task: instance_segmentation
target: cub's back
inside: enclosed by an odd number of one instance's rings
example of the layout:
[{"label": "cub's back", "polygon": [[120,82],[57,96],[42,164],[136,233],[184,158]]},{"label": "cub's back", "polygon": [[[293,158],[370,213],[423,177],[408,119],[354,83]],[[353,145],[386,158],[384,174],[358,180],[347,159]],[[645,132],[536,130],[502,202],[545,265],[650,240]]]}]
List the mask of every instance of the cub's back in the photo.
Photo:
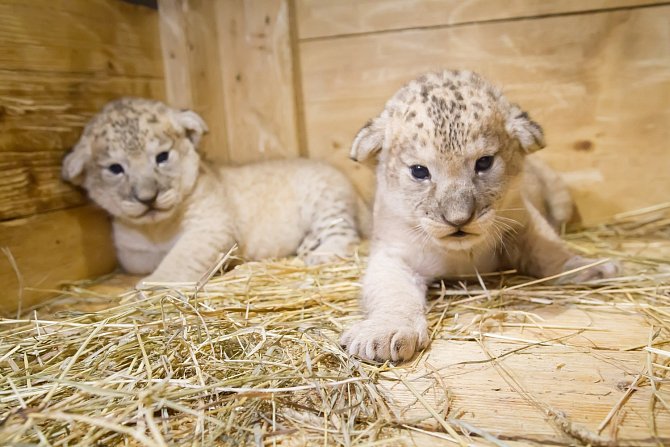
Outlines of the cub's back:
[{"label": "cub's back", "polygon": [[245,257],[252,259],[287,256],[293,254],[319,213],[328,212],[318,205],[328,201],[328,208],[353,210],[355,206],[355,192],[346,177],[334,168],[322,162],[303,159],[292,159],[263,162],[237,167],[226,167],[221,169],[224,191],[233,209],[237,241],[244,241],[244,246],[240,247]]}]

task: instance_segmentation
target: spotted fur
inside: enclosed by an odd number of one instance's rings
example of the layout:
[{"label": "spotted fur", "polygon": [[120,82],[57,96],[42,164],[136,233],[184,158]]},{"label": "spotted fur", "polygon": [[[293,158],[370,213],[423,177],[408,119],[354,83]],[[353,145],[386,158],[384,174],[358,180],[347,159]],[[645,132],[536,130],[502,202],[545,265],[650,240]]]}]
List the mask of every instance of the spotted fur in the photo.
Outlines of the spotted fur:
[{"label": "spotted fur", "polygon": [[[427,325],[424,310],[427,284],[437,278],[448,278],[512,268],[533,276],[554,275],[591,262],[569,252],[552,227],[560,225],[569,218],[572,204],[566,189],[555,173],[529,155],[545,146],[542,128],[517,105],[509,102],[500,91],[477,74],[467,71],[444,71],[424,75],[404,86],[388,101],[382,113],[363,127],[352,144],[351,157],[358,160],[378,157],[377,189],[374,207],[372,244],[368,268],[363,280],[362,303],[366,317],[344,332],[341,340],[350,353],[369,359],[403,361],[428,344]],[[580,281],[616,274],[617,264],[609,262],[591,268],[565,279]],[[425,167],[431,175],[427,178],[415,178],[412,166]],[[490,167],[477,171],[477,160],[493,156]]]},{"label": "spotted fur", "polygon": [[158,101],[135,98],[124,98],[108,104],[89,122],[76,146],[64,159],[62,172],[65,179],[83,187],[94,201],[112,215],[115,244],[120,264],[130,273],[148,275],[147,281],[196,281],[214,263],[218,255],[227,251],[236,243],[240,248],[237,254],[247,259],[262,259],[299,253],[308,263],[313,264],[348,255],[358,240],[356,194],[345,176],[329,165],[304,159],[275,161],[236,167],[212,166],[200,160],[196,148],[207,127],[201,117],[189,110],[175,110]]}]

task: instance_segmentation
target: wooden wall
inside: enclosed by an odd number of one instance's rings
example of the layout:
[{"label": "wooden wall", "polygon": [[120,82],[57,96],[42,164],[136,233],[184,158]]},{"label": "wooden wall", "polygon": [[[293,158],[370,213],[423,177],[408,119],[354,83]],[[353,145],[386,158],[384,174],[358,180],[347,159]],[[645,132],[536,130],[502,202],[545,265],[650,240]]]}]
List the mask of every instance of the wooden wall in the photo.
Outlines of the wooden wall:
[{"label": "wooden wall", "polygon": [[119,96],[132,95],[164,98],[163,66],[158,30],[158,14],[156,10],[115,0],[0,0],[0,249],[0,311],[15,307],[21,294],[24,309],[44,294],[32,289],[54,289],[60,281],[85,278],[109,272],[115,267],[115,257],[110,240],[108,220],[104,213],[90,206],[79,191],[60,181],[60,164],[64,153],[72,147],[88,119],[106,102]]},{"label": "wooden wall", "polygon": [[564,173],[574,192],[585,223],[596,223],[617,213],[670,200],[670,77],[670,2],[633,0],[363,0],[300,0],[296,2],[302,89],[308,154],[320,158],[339,148],[347,147],[362,124],[381,110],[386,99],[404,83],[424,71],[446,68],[475,69],[503,88],[509,97],[523,105],[545,128],[549,145],[542,155]]},{"label": "wooden wall", "polygon": [[[200,111],[213,128],[204,151],[210,158],[235,163],[298,155],[335,160],[340,165],[356,131],[371,117],[380,112],[386,99],[405,82],[428,70],[453,68],[477,70],[503,88],[509,98],[522,104],[545,128],[549,147],[540,154],[569,180],[585,224],[597,223],[619,213],[670,200],[670,176],[657,166],[670,164],[670,2],[647,0],[290,0],[234,0],[214,2],[203,0],[160,0],[168,97],[174,103]],[[364,184],[366,172],[350,176]]]},{"label": "wooden wall", "polygon": [[210,133],[203,143],[203,152],[209,159],[236,164],[267,159],[291,157],[308,154],[301,152],[302,121],[299,115],[299,84],[296,80],[294,40],[289,0],[159,0],[161,38],[165,63],[168,102],[176,106],[194,109],[204,117],[210,128]]}]

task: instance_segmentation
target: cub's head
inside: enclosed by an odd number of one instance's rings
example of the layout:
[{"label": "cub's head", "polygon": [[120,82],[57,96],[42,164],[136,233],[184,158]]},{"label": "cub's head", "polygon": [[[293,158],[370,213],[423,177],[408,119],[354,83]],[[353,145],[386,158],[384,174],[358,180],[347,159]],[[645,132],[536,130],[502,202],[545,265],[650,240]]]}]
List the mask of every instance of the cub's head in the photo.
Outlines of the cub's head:
[{"label": "cub's head", "polygon": [[497,89],[475,73],[464,71],[445,71],[425,75],[403,87],[388,101],[383,112],[360,130],[352,145],[351,158],[361,161],[377,155],[379,162],[377,199],[399,219],[420,234],[449,249],[469,249],[506,225],[503,216],[506,192],[516,189],[525,155],[544,147],[542,128],[517,106],[508,102]]},{"label": "cub's head", "polygon": [[158,101],[135,98],[124,98],[109,103],[87,124],[79,141],[63,161],[62,174],[64,179],[74,184],[83,186],[91,198],[115,217],[137,224],[158,222],[171,216],[185,195],[191,193],[198,174],[199,157],[195,150],[201,137],[207,130],[206,124],[195,112],[175,110]]}]

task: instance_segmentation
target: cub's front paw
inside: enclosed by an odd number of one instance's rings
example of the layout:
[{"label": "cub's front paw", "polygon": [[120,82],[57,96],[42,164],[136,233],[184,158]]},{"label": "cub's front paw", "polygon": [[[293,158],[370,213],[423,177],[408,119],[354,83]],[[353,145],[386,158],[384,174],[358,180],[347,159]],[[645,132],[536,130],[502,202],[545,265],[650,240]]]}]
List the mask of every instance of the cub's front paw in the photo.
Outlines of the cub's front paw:
[{"label": "cub's front paw", "polygon": [[381,362],[389,360],[397,363],[411,359],[415,352],[426,347],[428,342],[428,334],[426,320],[422,318],[418,321],[413,323],[406,321],[391,322],[382,320],[368,319],[356,323],[343,334],[340,340],[340,344],[345,347],[350,355],[357,355],[362,358]]},{"label": "cub's front paw", "polygon": [[[620,273],[621,269],[620,264],[616,261],[606,261],[606,262],[593,266],[570,275],[562,277],[557,281],[559,284],[574,283],[579,283],[593,280],[613,277]],[[564,264],[563,269],[564,272],[568,271],[594,263],[598,261],[597,259],[587,258],[577,255],[575,255]]]}]

